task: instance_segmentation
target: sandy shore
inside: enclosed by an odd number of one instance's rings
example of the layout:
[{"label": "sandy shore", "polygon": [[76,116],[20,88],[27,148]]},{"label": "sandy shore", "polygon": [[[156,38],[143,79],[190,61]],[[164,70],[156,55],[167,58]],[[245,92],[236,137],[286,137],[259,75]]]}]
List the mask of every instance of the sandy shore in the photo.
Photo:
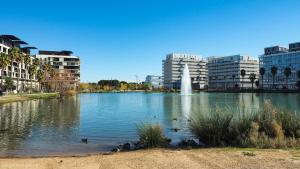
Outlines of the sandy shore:
[{"label": "sandy shore", "polygon": [[54,157],[32,158],[0,158],[0,168],[3,169],[77,169],[81,168],[88,169],[165,169],[186,169],[190,168],[201,169],[282,169],[291,169],[300,168],[300,151],[298,150],[289,151],[285,150],[259,150],[253,151],[254,156],[245,155],[246,150],[224,149],[208,149],[186,150],[169,150],[158,149],[154,150],[145,150],[129,152],[117,153],[106,155],[102,154],[83,157]]}]

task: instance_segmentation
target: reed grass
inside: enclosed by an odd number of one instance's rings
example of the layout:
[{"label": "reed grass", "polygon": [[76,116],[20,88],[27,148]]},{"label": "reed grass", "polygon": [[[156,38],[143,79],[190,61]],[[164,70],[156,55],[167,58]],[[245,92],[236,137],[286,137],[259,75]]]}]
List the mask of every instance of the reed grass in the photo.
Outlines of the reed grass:
[{"label": "reed grass", "polygon": [[286,111],[281,111],[274,107],[268,99],[264,103],[262,110],[246,112],[241,112],[231,107],[223,109],[217,108],[213,110],[210,110],[206,113],[200,113],[192,117],[189,127],[192,134],[207,146],[214,147],[232,146],[237,147],[275,148],[296,148],[300,147],[300,117],[299,113]]}]

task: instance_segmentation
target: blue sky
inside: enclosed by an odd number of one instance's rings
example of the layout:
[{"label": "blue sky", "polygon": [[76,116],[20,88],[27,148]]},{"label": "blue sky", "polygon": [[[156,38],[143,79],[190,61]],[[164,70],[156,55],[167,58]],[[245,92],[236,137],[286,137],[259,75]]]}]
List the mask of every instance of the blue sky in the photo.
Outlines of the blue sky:
[{"label": "blue sky", "polygon": [[138,75],[141,81],[148,74],[161,75],[162,60],[167,53],[175,52],[199,54],[205,57],[239,54],[249,54],[255,57],[262,53],[264,47],[275,45],[286,45],[291,42],[300,41],[300,7],[300,0],[101,0],[67,1],[53,0],[49,1],[15,0],[13,4],[9,1],[1,1],[0,20],[0,34],[14,34],[31,44],[43,50],[71,50],[81,57],[81,77],[83,82],[91,82],[103,79],[116,79],[132,81],[135,79],[134,75]]}]

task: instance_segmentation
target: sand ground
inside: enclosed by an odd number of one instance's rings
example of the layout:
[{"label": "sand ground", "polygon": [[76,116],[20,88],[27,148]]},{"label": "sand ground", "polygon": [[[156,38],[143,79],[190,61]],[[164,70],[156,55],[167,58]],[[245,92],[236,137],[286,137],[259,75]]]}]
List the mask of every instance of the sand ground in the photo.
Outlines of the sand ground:
[{"label": "sand ground", "polygon": [[30,158],[0,158],[0,169],[187,169],[191,168],[200,169],[278,169],[300,169],[300,150],[256,150],[252,151],[254,156],[244,154],[248,150],[240,149],[204,149],[182,150],[174,150],[156,149],[154,150],[144,150],[138,151],[107,154],[97,154],[88,156],[76,157],[52,157]]}]

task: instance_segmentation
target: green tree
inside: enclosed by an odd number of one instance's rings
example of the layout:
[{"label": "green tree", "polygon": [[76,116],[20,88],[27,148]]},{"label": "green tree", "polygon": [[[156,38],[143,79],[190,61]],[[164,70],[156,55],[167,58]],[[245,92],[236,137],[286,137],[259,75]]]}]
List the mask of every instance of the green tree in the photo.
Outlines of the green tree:
[{"label": "green tree", "polygon": [[288,79],[290,76],[292,72],[291,73],[291,68],[290,67],[286,67],[284,70],[284,74],[286,78],[286,88],[288,88]]},{"label": "green tree", "polygon": [[261,78],[262,90],[264,86],[263,81],[264,83],[264,80],[265,68],[262,67],[262,69],[261,67],[259,71]]},{"label": "green tree", "polygon": [[275,88],[275,77],[277,73],[278,68],[276,66],[272,66],[271,68],[271,72],[273,79],[273,88]]},{"label": "green tree", "polygon": [[34,58],[33,61],[33,63],[32,64],[36,66],[39,66],[40,64],[40,60],[38,58]]},{"label": "green tree", "polygon": [[256,75],[253,73],[252,72],[249,76],[249,79],[252,85],[252,91],[253,89],[253,85],[256,79]]},{"label": "green tree", "polygon": [[44,71],[41,69],[40,68],[37,72],[37,79],[41,86],[40,90],[42,91],[42,83],[44,79]]},{"label": "green tree", "polygon": [[6,90],[11,91],[14,87],[14,83],[12,78],[10,77],[5,77],[5,81],[4,88],[5,86]]},{"label": "green tree", "polygon": [[[11,76],[13,79],[13,72],[14,64],[12,63],[16,62],[17,64],[18,65],[20,65],[19,64],[22,60],[21,53],[20,49],[16,47],[11,47],[13,48],[9,49],[8,54],[9,57],[11,62]],[[17,74],[17,82],[16,89],[18,93],[19,91],[18,86],[19,84],[20,70],[19,66],[18,66],[17,71],[18,71]]]},{"label": "green tree", "polygon": [[255,84],[258,89],[259,85],[259,80],[256,80],[255,83]]},{"label": "green tree", "polygon": [[0,69],[2,70],[1,73],[1,87],[3,87],[4,73],[4,71],[9,64],[10,62],[8,55],[4,53],[0,53]]},{"label": "green tree", "polygon": [[37,68],[35,65],[30,65],[28,71],[30,79],[31,85],[31,89],[30,89],[31,91],[33,87],[32,84],[32,80],[35,74],[36,74]]},{"label": "green tree", "polygon": [[243,68],[241,71],[242,81],[242,90],[243,88],[243,84],[244,78],[246,74],[246,72]]}]

